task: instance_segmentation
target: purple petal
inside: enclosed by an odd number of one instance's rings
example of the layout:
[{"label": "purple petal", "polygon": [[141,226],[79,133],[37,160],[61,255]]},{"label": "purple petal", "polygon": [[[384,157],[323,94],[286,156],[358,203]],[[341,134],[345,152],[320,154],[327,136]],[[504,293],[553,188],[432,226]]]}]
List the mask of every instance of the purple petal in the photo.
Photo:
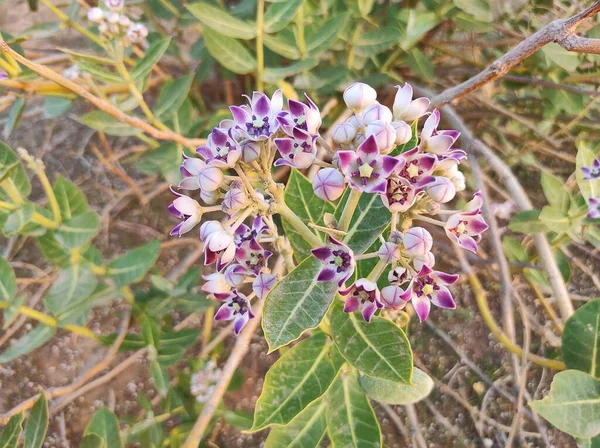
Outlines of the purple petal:
[{"label": "purple petal", "polygon": [[214,316],[214,320],[218,321],[222,321],[231,320],[233,317],[233,311],[231,307],[226,303],[222,305],[221,306]]},{"label": "purple petal", "polygon": [[388,156],[383,156],[382,159],[382,167],[384,174],[386,177],[390,175],[399,165],[401,162],[400,160],[394,157]]},{"label": "purple petal", "polygon": [[443,284],[449,285],[453,284],[459,279],[459,275],[457,274],[450,274],[438,271],[435,274],[436,278],[440,280]]},{"label": "purple petal", "polygon": [[341,170],[346,171],[351,163],[355,156],[355,153],[352,151],[338,151],[337,153],[340,164]]},{"label": "purple petal", "polygon": [[253,99],[253,108],[255,112],[259,115],[263,117],[269,114],[270,110],[270,102],[266,95],[262,94],[261,94],[254,103],[254,97]]},{"label": "purple petal", "polygon": [[474,253],[477,253],[478,247],[476,242],[472,237],[468,236],[463,236],[459,238],[458,245],[461,247]]},{"label": "purple petal", "polygon": [[441,308],[448,309],[455,309],[456,305],[450,292],[446,287],[440,287],[440,289],[436,294],[432,294],[432,298],[431,302],[435,305]]},{"label": "purple petal", "polygon": [[335,270],[326,268],[321,271],[317,277],[317,281],[322,282],[332,281],[335,277],[336,273]]},{"label": "purple petal", "polygon": [[282,155],[287,156],[291,153],[293,144],[294,142],[292,139],[288,138],[279,138],[275,139],[275,144]]},{"label": "purple petal", "polygon": [[295,116],[300,116],[304,114],[306,106],[301,102],[292,99],[288,99],[288,106],[289,112]]},{"label": "purple petal", "polygon": [[239,125],[244,125],[247,119],[247,115],[245,111],[245,110],[240,107],[236,106],[230,106],[230,110],[234,119],[235,123]]},{"label": "purple petal", "polygon": [[374,303],[370,303],[362,309],[362,316],[364,320],[368,323],[370,323],[371,319],[377,308],[375,304]]},{"label": "purple petal", "polygon": [[356,311],[359,307],[359,303],[357,299],[353,296],[347,298],[345,302],[343,311],[347,313],[350,313]]},{"label": "purple petal", "polygon": [[233,327],[235,335],[239,334],[244,327],[248,321],[250,317],[247,312],[246,313],[242,315],[240,314],[235,318],[234,323],[234,327]]},{"label": "purple petal", "polygon": [[371,135],[359,146],[356,153],[359,157],[363,157],[367,158],[372,157],[380,153],[379,151],[376,140],[374,135]]},{"label": "purple petal", "polygon": [[419,319],[421,323],[426,320],[429,314],[431,306],[429,299],[425,296],[419,297],[415,295],[412,299],[412,304]]}]

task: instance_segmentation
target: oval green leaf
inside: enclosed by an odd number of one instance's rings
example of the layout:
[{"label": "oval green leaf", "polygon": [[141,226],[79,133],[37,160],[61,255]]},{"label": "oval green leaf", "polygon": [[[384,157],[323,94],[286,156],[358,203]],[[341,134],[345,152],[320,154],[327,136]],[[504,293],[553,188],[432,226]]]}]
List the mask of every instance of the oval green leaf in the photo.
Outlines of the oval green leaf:
[{"label": "oval green leaf", "polygon": [[363,373],[370,376],[411,385],[413,367],[411,347],[407,337],[402,330],[389,320],[377,316],[373,317],[370,323],[365,322],[358,313],[344,313],[342,303],[337,303],[333,308],[331,314],[331,330],[334,341],[339,351],[348,362]]},{"label": "oval green leaf", "polygon": [[271,425],[287,425],[312,402],[324,394],[336,375],[343,361],[339,355],[335,353],[335,348],[326,335],[319,332],[296,345],[275,362],[266,375],[263,390],[256,405],[252,430],[257,431]]},{"label": "oval green leaf", "polygon": [[86,301],[89,296],[93,293],[97,285],[97,281],[95,276],[89,268],[80,264],[76,264],[62,270],[45,297],[45,304],[48,310],[55,315],[59,315],[67,312],[72,308],[76,307]]},{"label": "oval green leaf", "polygon": [[291,22],[299,8],[303,5],[304,0],[287,0],[287,1],[271,5],[266,11],[264,15],[264,30],[268,33],[274,33],[283,29]]},{"label": "oval green leaf", "polygon": [[0,448],[17,448],[19,439],[22,429],[22,424],[24,417],[22,413],[12,416],[6,425],[3,429],[0,435]]},{"label": "oval green leaf", "polygon": [[215,31],[206,29],[204,32],[205,43],[210,53],[221,65],[235,73],[242,74],[246,74],[255,70],[257,65],[256,60],[246,47],[239,41],[233,38],[226,36]]},{"label": "oval green leaf", "polygon": [[583,371],[600,380],[600,297],[580,307],[580,308],[566,321],[562,338],[562,352],[564,361],[569,369],[575,369]]},{"label": "oval green leaf", "polygon": [[187,9],[199,20],[206,26],[211,29],[218,32],[223,35],[233,38],[246,39],[244,40],[253,39],[256,35],[256,28],[254,24],[249,22],[238,19],[222,9],[204,2],[199,2],[190,5],[186,5]]},{"label": "oval green leaf", "polygon": [[264,448],[307,448],[318,447],[326,432],[326,399],[319,399],[314,401],[308,406],[288,424],[282,427],[274,427],[270,432],[265,442]]},{"label": "oval green leaf", "polygon": [[120,436],[119,422],[115,414],[111,410],[104,406],[95,413],[85,430],[85,435],[91,434],[95,434],[102,439],[106,447],[115,448],[122,448],[123,446]]},{"label": "oval green leaf", "polygon": [[76,216],[62,223],[62,225],[55,231],[54,235],[57,241],[66,248],[73,249],[78,248],[89,242],[92,238],[96,236],[100,228],[100,220],[98,214],[92,211],[87,211]]},{"label": "oval green leaf", "polygon": [[128,285],[142,278],[154,264],[158,257],[160,247],[160,243],[157,239],[144,245],[132,250],[113,260],[107,266],[107,274],[115,283],[117,287]]},{"label": "oval green leaf", "polygon": [[359,378],[359,383],[370,399],[383,403],[402,405],[415,403],[427,397],[432,390],[434,386],[433,380],[425,373],[419,369],[413,368],[412,384],[409,385],[371,377],[364,375]]},{"label": "oval green leaf", "polygon": [[0,301],[4,301],[9,302],[15,297],[17,290],[17,284],[16,277],[15,273],[10,264],[6,259],[0,256]]},{"label": "oval green leaf", "polygon": [[0,355],[0,364],[6,363],[34,350],[44,344],[52,338],[56,330],[52,327],[48,327],[43,325],[40,325],[18,339]]},{"label": "oval green leaf", "polygon": [[28,448],[40,448],[42,447],[47,430],[49,421],[48,406],[45,394],[43,391],[32,408],[26,423],[24,438],[24,446]]}]

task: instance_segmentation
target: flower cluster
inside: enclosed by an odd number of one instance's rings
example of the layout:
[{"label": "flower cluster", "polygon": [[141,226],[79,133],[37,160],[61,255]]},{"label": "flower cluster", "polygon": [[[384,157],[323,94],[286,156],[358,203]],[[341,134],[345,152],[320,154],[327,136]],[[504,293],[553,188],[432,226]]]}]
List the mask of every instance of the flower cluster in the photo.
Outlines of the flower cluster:
[{"label": "flower cluster", "polygon": [[[481,214],[482,200],[479,193],[461,210],[443,210],[443,205],[454,199],[456,193],[465,189],[465,177],[457,168],[466,157],[466,152],[452,147],[460,135],[456,130],[439,130],[440,114],[438,110],[426,113],[430,103],[427,98],[413,99],[413,91],[410,85],[398,86],[392,109],[378,102],[376,90],[366,84],[354,83],[344,91],[344,101],[354,115],[333,130],[333,140],[337,145],[332,167],[319,170],[313,180],[313,188],[316,195],[325,200],[335,200],[341,196],[347,185],[362,193],[379,195],[385,205],[393,214],[392,230],[387,240],[382,238],[382,244],[377,254],[366,254],[380,257],[380,263],[368,278],[359,278],[349,288],[343,285],[354,273],[356,258],[348,246],[331,237],[328,245],[313,249],[313,255],[322,261],[323,267],[318,277],[318,281],[337,281],[345,301],[345,312],[361,311],[364,319],[368,322],[379,308],[402,309],[410,300],[421,322],[427,318],[432,304],[442,308],[455,308],[455,303],[448,288],[459,276],[433,270],[435,258],[431,251],[433,243],[432,235],[425,228],[411,225],[415,219],[443,227],[448,238],[464,249],[475,252],[480,235],[488,228]],[[389,268],[388,285],[379,290],[376,279]],[[421,118],[425,118],[421,132],[414,139],[412,128]],[[439,213],[449,214],[445,222],[428,217]],[[401,229],[396,228],[399,220]]]},{"label": "flower cluster", "polygon": [[219,368],[214,360],[209,360],[201,371],[200,370],[191,376],[190,381],[190,391],[192,395],[196,397],[196,401],[200,403],[204,403],[212,396],[217,383],[222,375],[222,370]]},{"label": "flower cluster", "polygon": [[[440,111],[427,112],[430,101],[424,98],[413,99],[412,89],[408,84],[398,88],[392,110],[377,102],[376,91],[366,84],[356,83],[344,91],[344,100],[354,116],[331,131],[336,148],[329,148],[319,132],[322,123],[319,109],[307,95],[303,101],[289,99],[285,109],[282,92],[278,89],[271,98],[256,91],[243,106],[230,106],[231,118],[220,122],[209,134],[204,145],[196,149],[197,157],[184,156],[181,168],[183,178],[173,193],[175,197],[168,210],[181,221],[171,230],[171,235],[182,236],[200,224],[200,238],[204,245],[204,265],[214,265],[215,271],[204,276],[203,290],[222,302],[215,320],[232,320],[235,333],[239,333],[253,315],[251,300],[265,298],[277,281],[274,267],[269,266],[272,253],[267,247],[276,247],[279,255],[276,266],[290,261],[283,254],[290,249],[287,240],[280,235],[272,215],[279,214],[296,225],[313,247],[312,254],[324,264],[316,279],[322,282],[336,282],[347,312],[360,311],[367,322],[379,308],[401,309],[410,301],[421,321],[427,318],[431,304],[444,308],[454,308],[455,304],[448,287],[457,280],[457,276],[434,270],[433,238],[426,228],[412,225],[415,220],[441,226],[451,241],[475,253],[480,234],[488,228],[481,215],[482,200],[479,193],[460,210],[446,210],[442,207],[465,188],[465,178],[457,167],[466,156],[464,151],[452,148],[460,134],[455,130],[439,130]],[[356,194],[377,195],[392,213],[391,231],[376,253],[356,255],[343,241],[345,230],[335,223],[317,229],[328,236],[328,245],[319,244],[320,238],[283,201],[282,186],[273,182],[272,171],[277,167],[305,168],[320,166],[312,180],[314,194],[325,201],[337,201],[348,187]],[[358,259],[378,257],[379,261],[369,276],[345,285],[353,277]],[[421,117],[425,121],[417,139],[412,130]],[[389,283],[380,290],[377,281],[385,272]],[[206,213],[224,213],[223,219],[204,219]],[[447,215],[445,222],[428,216],[442,213]],[[196,198],[181,194],[181,190],[195,191]],[[331,161],[323,159],[328,152],[333,155]]]},{"label": "flower cluster", "polygon": [[111,40],[125,37],[128,42],[133,44],[142,42],[148,36],[148,30],[143,24],[132,21],[128,16],[123,13],[124,0],[105,0],[104,4],[108,10],[101,9],[100,7],[93,7],[88,10],[87,18],[91,22],[96,23],[100,32],[106,39]]},{"label": "flower cluster", "polygon": [[[582,167],[581,169],[583,173],[583,179],[586,181],[596,181],[600,180],[600,159],[596,158],[589,167]],[[588,210],[587,217],[591,219],[600,219],[600,198],[588,198]]]}]

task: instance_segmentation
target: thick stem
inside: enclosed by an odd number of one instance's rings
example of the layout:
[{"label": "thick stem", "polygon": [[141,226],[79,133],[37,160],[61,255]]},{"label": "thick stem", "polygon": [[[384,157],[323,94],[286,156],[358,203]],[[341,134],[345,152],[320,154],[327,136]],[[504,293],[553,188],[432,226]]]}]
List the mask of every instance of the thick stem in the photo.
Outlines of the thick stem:
[{"label": "thick stem", "polygon": [[347,202],[345,203],[343,211],[338,223],[338,228],[343,231],[347,231],[350,225],[351,220],[358,205],[361,196],[361,192],[355,189],[351,189]]},{"label": "thick stem", "polygon": [[264,15],[264,6],[265,0],[259,0],[257,5],[256,24],[256,56],[257,60],[256,81],[257,90],[261,92],[264,88],[263,76],[264,68],[264,54],[263,37]]},{"label": "thick stem", "polygon": [[301,235],[310,243],[313,248],[318,247],[323,245],[323,243],[310,229],[285,203],[277,203],[275,206],[275,212],[279,214],[291,224],[297,232]]}]

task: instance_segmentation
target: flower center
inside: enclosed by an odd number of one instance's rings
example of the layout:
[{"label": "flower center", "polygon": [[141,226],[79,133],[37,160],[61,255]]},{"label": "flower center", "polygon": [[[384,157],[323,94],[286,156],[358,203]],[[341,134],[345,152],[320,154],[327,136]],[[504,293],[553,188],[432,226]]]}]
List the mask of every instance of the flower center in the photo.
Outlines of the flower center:
[{"label": "flower center", "polygon": [[361,177],[371,177],[371,176],[373,172],[374,168],[369,165],[370,164],[364,163],[359,168],[359,172]]}]

